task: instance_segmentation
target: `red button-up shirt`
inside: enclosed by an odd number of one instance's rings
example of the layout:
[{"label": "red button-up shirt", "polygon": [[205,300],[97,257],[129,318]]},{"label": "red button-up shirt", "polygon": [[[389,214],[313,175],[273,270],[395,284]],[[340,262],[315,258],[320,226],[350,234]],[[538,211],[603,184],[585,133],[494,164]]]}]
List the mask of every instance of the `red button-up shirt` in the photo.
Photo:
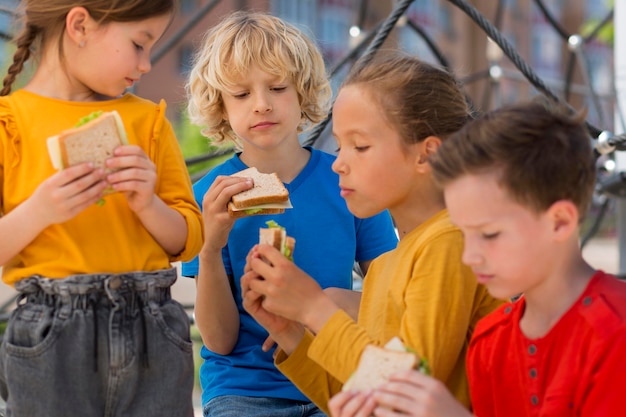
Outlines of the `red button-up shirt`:
[{"label": "red button-up shirt", "polygon": [[527,339],[518,327],[525,307],[524,297],[514,303],[506,304],[479,322],[469,348],[467,365],[473,411],[477,417],[503,417],[532,416],[559,417],[580,416],[625,417],[626,411],[626,283],[602,272],[597,272],[582,295],[544,337],[537,339]]}]

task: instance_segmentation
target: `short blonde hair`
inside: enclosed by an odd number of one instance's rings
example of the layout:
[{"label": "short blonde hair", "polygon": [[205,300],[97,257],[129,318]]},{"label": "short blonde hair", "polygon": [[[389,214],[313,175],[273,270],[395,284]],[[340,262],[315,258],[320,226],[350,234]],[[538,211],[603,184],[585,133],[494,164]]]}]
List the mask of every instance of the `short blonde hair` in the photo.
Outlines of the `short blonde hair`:
[{"label": "short blonde hair", "polygon": [[203,127],[202,134],[210,138],[217,144],[229,139],[240,147],[240,142],[226,118],[222,93],[244,76],[253,64],[265,72],[293,81],[298,94],[302,115],[298,131],[301,132],[324,119],[329,111],[332,92],[325,69],[323,58],[315,43],[300,30],[276,17],[262,13],[237,11],[226,18],[206,34],[202,46],[195,55],[194,64],[186,87],[188,100],[188,111],[191,122]]}]

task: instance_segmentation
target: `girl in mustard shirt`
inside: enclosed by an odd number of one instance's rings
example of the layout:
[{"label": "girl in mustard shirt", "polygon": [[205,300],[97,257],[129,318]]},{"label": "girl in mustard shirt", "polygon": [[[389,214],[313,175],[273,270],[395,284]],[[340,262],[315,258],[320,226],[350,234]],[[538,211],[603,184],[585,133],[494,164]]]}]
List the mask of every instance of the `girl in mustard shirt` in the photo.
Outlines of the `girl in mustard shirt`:
[{"label": "girl in mustard shirt", "polygon": [[469,395],[465,367],[465,358],[470,337],[477,321],[500,304],[476,280],[470,269],[462,264],[463,239],[460,230],[451,224],[441,191],[435,185],[428,162],[448,135],[459,129],[471,117],[468,105],[454,77],[447,72],[409,56],[393,54],[355,68],[340,89],[333,110],[333,132],[340,150],[332,169],[338,173],[341,193],[352,213],[359,217],[367,217],[386,209],[390,211],[400,238],[397,248],[373,259],[364,279],[362,297],[356,321],[326,295],[312,279],[270,246],[258,244],[249,255],[248,272],[242,279],[244,306],[268,331],[281,348],[275,361],[279,369],[319,406],[326,410],[328,399],[337,392],[355,370],[361,353],[367,344],[383,345],[395,335],[429,362],[433,376],[444,383],[465,406],[469,408]]},{"label": "girl in mustard shirt", "polygon": [[[0,392],[7,403],[7,414],[20,416],[127,415],[192,416],[193,361],[188,318],[181,306],[170,297],[170,287],[177,277],[171,261],[192,259],[200,249],[203,237],[201,216],[192,194],[191,185],[173,129],[165,117],[165,103],[156,104],[124,92],[150,70],[150,52],[170,22],[176,6],[174,0],[112,1],[26,0],[21,3],[24,14],[22,31],[14,38],[17,48],[0,92],[0,261],[3,268],[3,280],[20,292],[18,306],[12,314],[0,350]],[[74,126],[79,119],[95,111],[118,111],[126,129],[129,145],[119,146],[106,164],[117,171],[107,175],[87,162],[58,171],[53,166],[46,147],[47,138]],[[12,85],[33,51],[39,64],[25,86],[11,93]],[[103,196],[103,191],[110,186],[116,192]]]}]

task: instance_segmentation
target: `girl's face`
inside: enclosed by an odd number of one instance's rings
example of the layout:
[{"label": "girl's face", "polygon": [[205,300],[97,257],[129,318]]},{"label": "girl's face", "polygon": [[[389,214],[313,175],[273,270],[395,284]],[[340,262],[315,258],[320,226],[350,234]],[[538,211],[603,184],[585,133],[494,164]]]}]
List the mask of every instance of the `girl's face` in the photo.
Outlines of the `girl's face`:
[{"label": "girl's face", "polygon": [[252,146],[264,149],[271,149],[287,141],[298,143],[298,127],[301,121],[301,109],[296,88],[291,80],[287,80],[266,72],[256,66],[252,66],[246,75],[222,94],[225,111],[224,117],[228,120],[233,130],[243,141],[244,147]]},{"label": "girl's face", "polygon": [[485,285],[495,298],[506,299],[522,293],[528,294],[542,282],[555,257],[553,239],[554,224],[547,212],[537,213],[513,200],[498,183],[496,172],[477,175],[464,175],[444,187],[445,200],[451,219],[464,233],[464,245],[463,262],[472,268],[479,282]]},{"label": "girl's face", "polygon": [[333,170],[339,174],[341,193],[352,213],[359,217],[368,217],[387,209],[402,208],[406,204],[410,204],[408,199],[418,178],[415,167],[418,149],[416,145],[404,145],[401,137],[383,116],[381,108],[364,87],[357,85],[349,85],[340,90],[333,108],[333,132],[339,148],[337,158],[333,165]]},{"label": "girl's face", "polygon": [[67,62],[68,72],[73,73],[75,79],[89,89],[104,96],[115,97],[121,95],[151,69],[150,54],[154,45],[163,34],[170,20],[169,14],[134,22],[113,22],[99,26],[87,36],[76,57],[78,62]]}]

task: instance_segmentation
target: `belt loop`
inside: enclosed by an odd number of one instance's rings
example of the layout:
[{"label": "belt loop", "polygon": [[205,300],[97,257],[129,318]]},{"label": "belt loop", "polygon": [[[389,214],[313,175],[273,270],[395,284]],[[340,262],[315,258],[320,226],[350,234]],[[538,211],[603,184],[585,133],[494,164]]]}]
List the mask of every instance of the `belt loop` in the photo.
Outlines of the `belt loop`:
[{"label": "belt loop", "polygon": [[71,297],[68,286],[64,284],[60,284],[58,287],[58,291],[59,299],[61,306],[58,314],[59,318],[63,319],[67,319],[70,315],[72,308]]},{"label": "belt loop", "polygon": [[150,309],[151,314],[156,315],[159,309],[159,303],[155,301],[157,298],[157,292],[158,288],[156,288],[156,282],[154,278],[151,278],[148,282],[146,292],[147,297],[146,301]]}]

